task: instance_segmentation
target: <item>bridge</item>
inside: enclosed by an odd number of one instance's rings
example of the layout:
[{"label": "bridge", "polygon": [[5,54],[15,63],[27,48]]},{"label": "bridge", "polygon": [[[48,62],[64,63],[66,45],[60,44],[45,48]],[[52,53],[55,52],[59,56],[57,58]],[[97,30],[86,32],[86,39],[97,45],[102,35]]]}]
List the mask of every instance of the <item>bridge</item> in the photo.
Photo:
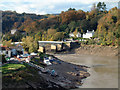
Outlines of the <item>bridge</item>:
[{"label": "bridge", "polygon": [[64,42],[62,41],[38,41],[39,45],[41,45],[44,44],[42,45],[47,44],[62,44]]},{"label": "bridge", "polygon": [[61,41],[38,41],[39,47],[38,51],[41,52],[45,53],[46,51],[47,46],[45,45],[49,45],[47,44],[52,45],[48,47],[51,47],[51,51],[56,51],[54,52],[59,51],[61,51],[63,48],[63,42]]},{"label": "bridge", "polygon": [[49,44],[51,46],[49,46],[51,50],[52,51],[56,51],[54,52],[60,51],[64,49],[68,49],[69,47],[69,49],[74,45],[72,44],[76,42],[72,41],[74,42],[68,41],[65,42],[61,41],[38,41],[39,47],[38,51],[41,52],[45,53],[46,51],[47,46],[45,45]]}]

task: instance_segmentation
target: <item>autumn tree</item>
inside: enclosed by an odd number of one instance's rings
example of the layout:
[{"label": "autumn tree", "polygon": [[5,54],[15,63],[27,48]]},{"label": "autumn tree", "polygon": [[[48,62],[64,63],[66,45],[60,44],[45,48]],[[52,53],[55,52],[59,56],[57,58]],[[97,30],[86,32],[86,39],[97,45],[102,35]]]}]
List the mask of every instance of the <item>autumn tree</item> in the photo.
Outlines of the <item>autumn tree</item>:
[{"label": "autumn tree", "polygon": [[28,36],[25,38],[26,37],[22,38],[22,43],[23,41],[22,45],[24,49],[30,53],[35,52],[37,52],[38,46],[37,40],[36,42],[33,38],[34,37]]},{"label": "autumn tree", "polygon": [[80,20],[84,19],[86,15],[84,14],[86,13],[81,10],[77,11],[73,10],[69,10],[71,11],[62,12],[60,15],[62,25],[64,23],[68,23],[72,21]]},{"label": "autumn tree", "polygon": [[113,8],[110,10],[109,9],[109,13],[104,16],[98,21],[97,32],[98,36],[101,40],[102,41],[107,44],[110,45],[108,44],[117,45],[118,42],[116,41],[120,38],[119,37],[118,31],[119,33],[118,29],[120,25],[119,24],[118,25],[119,21],[117,16],[118,15],[113,13],[118,13],[118,9],[115,8],[117,7]]},{"label": "autumn tree", "polygon": [[79,31],[77,30],[80,28],[77,27],[73,33],[76,38],[78,36],[76,36]]},{"label": "autumn tree", "polygon": [[56,29],[48,29],[47,32],[48,35],[53,35],[57,32]]},{"label": "autumn tree", "polygon": [[53,37],[54,40],[63,40],[64,36],[64,32],[57,32]]},{"label": "autumn tree", "polygon": [[42,32],[37,32],[39,33],[35,34],[35,40],[37,41],[41,41],[42,39]]},{"label": "autumn tree", "polygon": [[7,46],[8,47],[12,46],[11,42],[12,44],[12,39],[8,41],[6,40],[3,41],[3,46]]}]

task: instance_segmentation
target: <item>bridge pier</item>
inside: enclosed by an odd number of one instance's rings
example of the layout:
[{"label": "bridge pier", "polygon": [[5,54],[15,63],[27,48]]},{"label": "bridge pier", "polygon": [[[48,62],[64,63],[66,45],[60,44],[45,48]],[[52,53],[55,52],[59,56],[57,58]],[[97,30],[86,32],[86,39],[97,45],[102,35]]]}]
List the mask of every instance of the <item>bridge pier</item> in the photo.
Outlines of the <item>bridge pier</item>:
[{"label": "bridge pier", "polygon": [[66,44],[67,48],[66,46],[67,49],[71,49],[71,42],[67,42]]},{"label": "bridge pier", "polygon": [[43,46],[39,46],[38,52],[46,53],[45,52],[45,47]]},{"label": "bridge pier", "polygon": [[63,48],[63,44],[57,44],[57,51],[61,51]]},{"label": "bridge pier", "polygon": [[[40,52],[44,52],[48,51],[49,53],[49,49],[51,51],[58,52],[56,51],[61,51],[63,49],[63,45],[64,43],[63,42],[55,41],[38,41],[39,45],[39,47],[38,51]],[[50,46],[48,45],[47,47],[47,44],[50,44]]]},{"label": "bridge pier", "polygon": [[57,52],[57,45],[51,44],[51,51]]}]

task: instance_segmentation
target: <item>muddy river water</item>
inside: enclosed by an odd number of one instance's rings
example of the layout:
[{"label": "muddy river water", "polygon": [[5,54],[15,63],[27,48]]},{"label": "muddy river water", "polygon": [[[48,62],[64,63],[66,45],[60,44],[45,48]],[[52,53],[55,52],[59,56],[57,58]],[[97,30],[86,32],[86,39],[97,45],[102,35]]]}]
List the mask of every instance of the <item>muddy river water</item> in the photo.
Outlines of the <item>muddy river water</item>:
[{"label": "muddy river water", "polygon": [[88,71],[91,75],[91,76],[84,80],[83,81],[83,85],[79,88],[118,88],[118,57],[105,57],[101,56],[85,55],[69,54],[55,54],[55,56],[64,61],[79,65],[85,65],[91,67],[88,70]]}]

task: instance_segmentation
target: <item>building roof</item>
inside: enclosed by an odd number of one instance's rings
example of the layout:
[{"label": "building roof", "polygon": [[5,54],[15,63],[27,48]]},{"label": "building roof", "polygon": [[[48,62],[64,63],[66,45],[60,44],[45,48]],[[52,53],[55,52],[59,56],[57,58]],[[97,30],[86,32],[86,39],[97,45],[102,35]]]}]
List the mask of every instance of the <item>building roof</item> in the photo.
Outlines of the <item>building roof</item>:
[{"label": "building roof", "polygon": [[22,50],[24,48],[21,46],[11,46],[10,49]]},{"label": "building roof", "polygon": [[93,33],[95,31],[93,30],[91,31],[87,30],[87,33]]},{"label": "building roof", "polygon": [[0,46],[1,50],[9,50],[11,49],[6,46],[1,46],[1,48]]}]

